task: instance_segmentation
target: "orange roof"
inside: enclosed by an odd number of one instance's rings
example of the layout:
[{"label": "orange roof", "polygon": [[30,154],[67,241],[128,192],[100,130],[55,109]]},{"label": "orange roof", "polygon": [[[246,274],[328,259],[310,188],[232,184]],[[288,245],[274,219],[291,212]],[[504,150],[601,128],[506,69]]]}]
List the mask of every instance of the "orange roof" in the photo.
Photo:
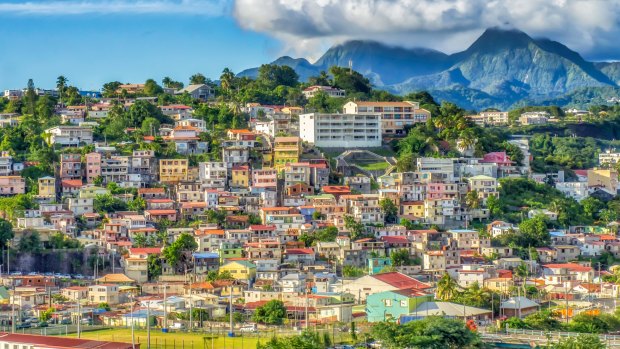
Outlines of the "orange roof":
[{"label": "orange roof", "polygon": [[234,134],[238,134],[253,133],[253,132],[247,129],[231,129],[227,132]]},{"label": "orange roof", "polygon": [[147,213],[150,215],[167,215],[176,214],[177,212],[176,210],[170,209],[163,209],[159,210],[145,210],[145,213]]},{"label": "orange roof", "polygon": [[181,208],[185,209],[190,208],[205,208],[207,207],[207,203],[205,202],[185,202],[181,204]]},{"label": "orange roof", "polygon": [[75,180],[62,180],[62,182],[61,182],[63,187],[82,187],[83,185],[82,180],[77,179]]},{"label": "orange roof", "polygon": [[561,264],[549,264],[543,265],[543,268],[554,269],[560,269],[564,268],[570,270],[568,271],[583,272],[593,271],[592,267],[588,267],[584,266],[574,263],[565,263]]},{"label": "orange roof", "polygon": [[138,191],[139,194],[152,193],[165,193],[165,188],[139,188]]}]

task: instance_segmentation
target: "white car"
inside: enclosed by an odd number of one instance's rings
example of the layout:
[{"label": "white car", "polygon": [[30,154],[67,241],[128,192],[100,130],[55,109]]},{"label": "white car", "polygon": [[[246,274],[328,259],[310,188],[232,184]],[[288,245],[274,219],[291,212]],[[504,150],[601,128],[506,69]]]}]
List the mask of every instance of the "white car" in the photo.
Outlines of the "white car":
[{"label": "white car", "polygon": [[254,333],[258,331],[256,324],[253,324],[249,325],[245,325],[240,328],[240,332],[245,333]]}]

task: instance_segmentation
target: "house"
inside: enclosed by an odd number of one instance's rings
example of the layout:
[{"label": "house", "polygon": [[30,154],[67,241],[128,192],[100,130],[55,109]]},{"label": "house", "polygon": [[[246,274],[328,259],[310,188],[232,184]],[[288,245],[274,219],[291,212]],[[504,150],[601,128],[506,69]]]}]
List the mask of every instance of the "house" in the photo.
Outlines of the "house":
[{"label": "house", "polygon": [[467,320],[475,320],[485,322],[491,321],[493,311],[485,309],[467,306],[449,302],[436,302],[430,301],[421,304],[411,313],[407,316],[401,316],[400,321],[401,324],[431,316],[436,316]]},{"label": "house", "polygon": [[183,181],[187,180],[188,172],[188,165],[189,163],[187,159],[159,159],[159,178],[161,182],[176,182]]},{"label": "house", "polygon": [[158,222],[164,219],[168,220],[173,222],[177,220],[177,211],[173,209],[163,209],[159,210],[146,210],[144,211],[146,219],[151,222]]},{"label": "house", "polygon": [[110,305],[115,305],[119,303],[119,286],[114,284],[98,284],[96,285],[92,285],[88,287],[88,301],[95,304],[106,303]]},{"label": "house", "polygon": [[392,262],[391,258],[387,257],[370,257],[372,258],[368,258],[368,273],[369,275],[373,275],[381,273],[385,268],[388,268],[392,266]]},{"label": "house", "polygon": [[570,281],[592,282],[594,279],[594,271],[592,267],[584,266],[574,263],[565,263],[561,264],[546,264],[542,266],[543,271],[543,275],[545,282],[553,285],[555,284],[559,284]]},{"label": "house", "polygon": [[275,170],[280,170],[284,168],[288,163],[298,163],[301,155],[302,147],[302,143],[301,138],[297,137],[275,137],[273,149],[273,162]]},{"label": "house", "polygon": [[431,286],[418,280],[398,272],[389,272],[385,273],[364,276],[352,281],[346,282],[343,286],[343,291],[357,296],[358,303],[365,301],[370,294],[386,291],[409,289],[414,288],[423,291],[431,288]]},{"label": "house", "polygon": [[199,99],[205,101],[207,101],[210,97],[214,96],[214,89],[208,85],[204,84],[192,84],[187,86],[182,89],[175,92],[176,95],[181,95],[187,93],[194,99]]},{"label": "house", "polygon": [[226,271],[230,272],[233,278],[239,280],[245,280],[250,281],[256,278],[256,265],[248,261],[242,260],[234,260],[226,263],[220,267],[220,272],[224,272]]},{"label": "house", "polygon": [[429,302],[433,300],[433,295],[424,292],[415,288],[408,288],[410,289],[395,290],[373,293],[368,296],[366,300],[366,308],[367,320],[370,322],[378,322],[393,319],[398,319],[403,315],[407,315],[411,313],[421,304],[425,302]]},{"label": "house", "polygon": [[527,298],[522,296],[512,297],[504,301],[500,305],[500,313],[507,317],[524,317],[530,314],[537,312],[540,308],[539,304]]},{"label": "house", "polygon": [[302,92],[307,99],[311,98],[320,93],[323,93],[330,97],[335,98],[340,98],[345,97],[346,92],[344,90],[329,86],[325,86],[313,85],[305,88]]},{"label": "house", "polygon": [[593,169],[591,170],[587,170],[587,181],[588,187],[593,188],[595,187],[605,189],[612,193],[613,195],[617,195],[618,189],[618,172],[613,169]]},{"label": "house", "polygon": [[66,287],[61,289],[61,295],[72,301],[79,301],[84,299],[88,299],[88,287],[82,286],[69,286],[71,287]]},{"label": "house", "polygon": [[424,123],[431,118],[431,113],[427,110],[420,108],[418,102],[405,101],[403,102],[381,102],[359,101],[350,101],[344,105],[343,110],[344,114],[358,114],[362,115],[373,114],[380,114],[381,127],[383,135],[404,135],[406,126],[411,126],[417,123]]},{"label": "house", "polygon": [[90,127],[70,126],[58,126],[45,130],[44,133],[47,137],[47,140],[50,145],[71,146],[90,145],[93,141],[93,131]]},{"label": "house", "polygon": [[478,113],[480,114],[467,116],[471,120],[477,125],[483,127],[487,125],[497,126],[506,125],[510,122],[509,121],[508,112],[494,111],[486,111]]},{"label": "house", "polygon": [[298,263],[305,264],[311,264],[315,262],[315,251],[311,248],[286,248],[284,256],[284,262]]},{"label": "house", "polygon": [[20,176],[0,176],[0,195],[11,195],[24,194],[26,191],[26,186],[25,179]]},{"label": "house", "polygon": [[382,143],[381,122],[381,118],[380,114],[340,114],[312,113],[299,115],[300,135],[301,139],[318,147],[333,148],[357,148],[380,147]]},{"label": "house", "polygon": [[306,274],[296,273],[290,273],[280,278],[278,281],[281,291],[285,293],[303,293],[307,291],[306,278]]},{"label": "house", "polygon": [[250,183],[250,177],[251,171],[248,165],[238,165],[232,167],[232,174],[231,187],[240,188],[245,188],[249,187]]},{"label": "house", "polygon": [[38,196],[43,197],[55,198],[56,196],[56,179],[53,177],[49,176],[45,176],[38,179],[38,184],[39,192]]}]

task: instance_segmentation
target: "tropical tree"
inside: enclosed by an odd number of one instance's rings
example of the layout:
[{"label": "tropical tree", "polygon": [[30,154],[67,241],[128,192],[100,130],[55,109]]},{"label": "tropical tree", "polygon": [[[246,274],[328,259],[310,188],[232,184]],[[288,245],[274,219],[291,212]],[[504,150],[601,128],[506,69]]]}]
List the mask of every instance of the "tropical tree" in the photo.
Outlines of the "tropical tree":
[{"label": "tropical tree", "polygon": [[57,78],[57,84],[56,84],[58,91],[59,89],[60,104],[62,105],[64,91],[66,86],[69,80],[64,76],[62,75]]},{"label": "tropical tree", "polygon": [[205,84],[206,82],[206,78],[203,74],[199,73],[195,73],[197,74],[192,75],[189,80],[191,85],[200,84]]},{"label": "tropical tree", "polygon": [[396,221],[398,217],[398,208],[391,199],[387,198],[386,198],[379,200],[379,205],[384,215],[384,218],[385,222],[390,223],[396,223]]},{"label": "tropical tree", "polygon": [[230,91],[232,87],[235,76],[235,75],[229,68],[225,68],[222,72],[221,76],[220,77],[220,84],[223,90],[227,91],[225,92],[230,92]]},{"label": "tropical tree", "polygon": [[448,301],[454,299],[459,293],[459,287],[456,281],[446,272],[440,279],[437,283],[437,298],[444,301]]},{"label": "tropical tree", "polygon": [[266,324],[275,325],[281,325],[286,317],[286,309],[283,302],[279,300],[272,300],[261,306],[259,306],[255,311],[253,316],[253,320],[257,322]]}]

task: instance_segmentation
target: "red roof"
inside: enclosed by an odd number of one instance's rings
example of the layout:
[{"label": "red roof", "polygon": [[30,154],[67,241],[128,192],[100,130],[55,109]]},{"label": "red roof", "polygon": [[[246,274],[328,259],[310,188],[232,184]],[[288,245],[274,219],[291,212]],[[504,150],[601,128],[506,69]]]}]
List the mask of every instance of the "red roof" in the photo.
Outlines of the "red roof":
[{"label": "red roof", "polygon": [[146,248],[131,248],[129,249],[129,253],[133,255],[138,254],[148,254],[146,255],[155,254],[160,254],[163,248],[159,247],[148,247]]},{"label": "red roof", "polygon": [[[112,342],[83,339],[46,336],[22,334],[18,334],[0,333],[0,341],[7,343],[18,343],[26,345],[34,345],[35,347],[56,348],[62,349],[66,348],[99,349],[129,349],[133,347],[131,343]],[[139,343],[134,347],[139,348]]]},{"label": "red roof", "polygon": [[276,229],[275,225],[250,225],[250,230],[258,231],[261,230],[266,230],[273,231]]},{"label": "red roof", "polygon": [[175,210],[171,209],[165,210],[167,209],[164,209],[160,210],[145,210],[145,213],[147,213],[150,215],[168,215],[175,214],[178,212]]},{"label": "red roof", "polygon": [[594,270],[590,267],[583,266],[575,263],[564,263],[562,264],[549,264],[543,265],[543,268],[554,269],[560,269],[564,268],[570,271],[579,272],[586,272]]},{"label": "red roof", "polygon": [[384,236],[380,238],[382,239],[381,240],[389,244],[408,244],[410,243],[406,236]]},{"label": "red roof", "polygon": [[431,286],[401,273],[397,272],[390,272],[374,275],[371,276],[377,280],[385,283],[400,290],[405,289],[415,288],[421,290],[431,288]]},{"label": "red roof", "polygon": [[64,187],[82,187],[83,185],[82,180],[77,179],[75,180],[62,180],[61,184],[63,188]]},{"label": "red roof", "polygon": [[482,163],[492,163],[505,164],[509,164],[513,163],[509,157],[506,153],[507,152],[492,152],[484,155],[483,160],[479,161]]},{"label": "red roof", "polygon": [[286,254],[293,255],[314,255],[315,251],[311,248],[289,248],[291,249],[286,249]]}]

